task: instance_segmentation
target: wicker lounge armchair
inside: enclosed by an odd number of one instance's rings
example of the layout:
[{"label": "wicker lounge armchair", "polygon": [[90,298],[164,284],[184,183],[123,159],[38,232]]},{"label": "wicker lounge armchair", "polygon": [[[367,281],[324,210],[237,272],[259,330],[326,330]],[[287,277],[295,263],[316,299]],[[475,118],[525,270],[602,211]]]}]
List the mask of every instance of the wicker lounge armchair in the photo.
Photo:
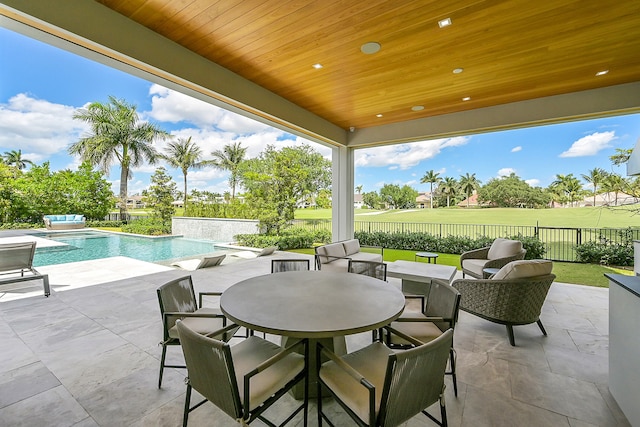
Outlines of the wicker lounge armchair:
[{"label": "wicker lounge armchair", "polygon": [[359,274],[367,275],[374,278],[385,281],[387,280],[387,265],[386,263],[374,261],[356,260],[349,259],[348,266],[348,272],[352,273]]},{"label": "wicker lounge armchair", "polygon": [[468,275],[480,279],[489,277],[483,270],[489,268],[499,269],[510,262],[524,259],[526,251],[522,246],[522,241],[497,238],[491,246],[475,250],[465,252],[461,255],[460,260],[463,276]]},{"label": "wicker lounge armchair", "polygon": [[550,287],[556,276],[551,273],[552,267],[551,261],[543,260],[522,260],[509,263],[489,279],[463,279],[455,280],[452,284],[461,294],[460,309],[495,323],[502,324],[506,326],[511,346],[515,346],[513,326],[537,323],[543,334],[547,335],[540,319],[541,309]]}]

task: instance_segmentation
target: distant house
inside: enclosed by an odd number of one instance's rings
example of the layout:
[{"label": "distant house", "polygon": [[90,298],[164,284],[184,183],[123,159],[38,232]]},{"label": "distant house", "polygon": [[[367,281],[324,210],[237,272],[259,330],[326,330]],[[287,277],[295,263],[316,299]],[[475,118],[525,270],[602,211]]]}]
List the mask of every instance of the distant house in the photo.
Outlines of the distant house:
[{"label": "distant house", "polygon": [[430,207],[431,193],[429,192],[421,192],[416,198],[416,207],[420,209],[428,208]]},{"label": "distant house", "polygon": [[[620,192],[616,193],[612,192],[597,194],[595,198],[595,206],[614,206],[634,204],[639,203],[640,201],[638,198],[628,194]],[[586,196],[580,204],[580,206],[594,206],[594,199],[592,195],[590,196]]]},{"label": "distant house", "polygon": [[458,207],[475,207],[482,206],[486,207],[488,206],[492,206],[491,202],[487,202],[481,203],[478,202],[478,194],[474,192],[468,199],[468,206],[467,203],[467,199],[465,199],[457,204]]},{"label": "distant house", "polygon": [[354,209],[361,209],[364,207],[363,198],[362,194],[356,194],[358,193],[354,194]]},{"label": "distant house", "polygon": [[[126,205],[127,209],[141,209],[146,208],[146,202],[144,202],[144,200],[143,196],[135,195],[133,196],[129,196],[126,201]],[[116,208],[120,208],[120,202],[116,202]]]}]

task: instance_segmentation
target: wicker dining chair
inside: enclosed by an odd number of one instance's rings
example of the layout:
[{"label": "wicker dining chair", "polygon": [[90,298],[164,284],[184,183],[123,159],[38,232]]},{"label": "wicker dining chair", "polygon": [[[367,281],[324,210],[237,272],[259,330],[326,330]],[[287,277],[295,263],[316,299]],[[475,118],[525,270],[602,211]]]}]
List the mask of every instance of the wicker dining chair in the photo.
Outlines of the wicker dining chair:
[{"label": "wicker dining chair", "polygon": [[[444,396],[444,374],[450,349],[453,341],[453,331],[449,330],[431,342],[423,344],[413,338],[386,326],[390,333],[399,335],[416,346],[407,350],[395,351],[377,341],[360,350],[340,357],[320,345],[317,348],[316,361],[326,356],[330,360],[320,365],[318,373],[318,396],[324,387],[329,390],[339,404],[358,425],[371,427],[378,426],[392,427],[400,425],[421,412],[440,426],[447,426],[447,420]],[[441,422],[425,410],[436,402],[440,402]],[[318,399],[318,426],[322,426],[323,419],[333,425],[322,409],[322,399]]]},{"label": "wicker dining chair", "polygon": [[[304,426],[307,426],[308,408],[308,339],[299,340],[285,348],[256,336],[251,336],[239,343],[231,346],[226,342],[204,336],[193,330],[183,321],[178,321],[177,328],[188,371],[187,386],[183,418],[183,427],[187,426],[189,413],[208,401],[212,403],[242,425],[246,425],[258,418],[269,426],[276,426],[263,416],[264,412],[300,381],[304,381],[304,393],[303,400],[280,426],[287,424],[302,410],[304,414]],[[205,399],[191,407],[192,388],[196,390]],[[234,325],[230,325],[220,331],[214,332],[217,336],[232,332]],[[296,352],[302,346],[302,354]]]},{"label": "wicker dining chair", "polygon": [[[411,299],[415,298],[421,300],[422,310],[418,312],[405,310],[402,315],[391,324],[392,328],[412,337],[423,343],[430,342],[450,329],[454,332],[458,317],[461,297],[459,291],[448,285],[432,282],[426,297],[409,295],[404,298]],[[383,339],[390,348],[409,348],[414,345],[398,335],[387,333],[382,329]],[[452,376],[455,397],[457,394],[456,353],[453,345],[450,350],[449,364],[451,369],[445,373]]]},{"label": "wicker dining chair", "polygon": [[348,272],[357,274],[361,274],[376,278],[385,281],[387,280],[387,264],[382,262],[361,260],[357,260],[349,259],[348,268]]},{"label": "wicker dining chair", "polygon": [[271,273],[285,272],[292,271],[310,271],[310,263],[309,259],[274,259],[271,263]]},{"label": "wicker dining chair", "polygon": [[[220,296],[221,292],[204,292],[199,294],[200,306],[197,304],[191,276],[184,276],[170,281],[157,288],[157,293],[163,324],[163,340],[158,344],[162,346],[158,387],[161,388],[164,368],[185,368],[185,365],[166,365],[166,358],[167,346],[180,345],[176,325],[176,321],[180,319],[191,328],[202,334],[206,334],[222,329],[227,323],[227,319],[218,308],[202,308],[202,296]],[[223,337],[226,341],[234,335],[235,331]]]}]

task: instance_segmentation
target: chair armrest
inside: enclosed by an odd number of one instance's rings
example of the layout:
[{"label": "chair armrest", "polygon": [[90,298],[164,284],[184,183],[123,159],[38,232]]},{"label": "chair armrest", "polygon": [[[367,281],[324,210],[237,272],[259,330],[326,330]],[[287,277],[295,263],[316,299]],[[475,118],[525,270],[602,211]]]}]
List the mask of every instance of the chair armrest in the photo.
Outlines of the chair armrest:
[{"label": "chair armrest", "polygon": [[472,258],[473,259],[486,259],[489,251],[490,247],[486,247],[482,248],[468,251],[462,253],[460,257],[461,264],[463,260]]},{"label": "chair armrest", "polygon": [[[317,351],[319,356],[324,355],[332,361],[339,367],[343,370],[350,376],[361,384],[368,389],[375,392],[375,387],[368,381],[364,375],[359,372],[354,368],[333,352],[322,345],[323,344],[318,343]],[[322,360],[318,356],[318,360]]]},{"label": "chair armrest", "polygon": [[[218,330],[209,333],[203,336],[210,338],[214,337],[218,335],[222,335],[226,338],[226,334],[232,330],[236,329],[237,330],[240,326],[234,323],[232,323]],[[227,341],[225,338],[224,340]]]},{"label": "chair armrest", "polygon": [[360,245],[361,248],[375,249],[380,250],[381,255],[384,255],[384,248],[383,246],[369,245]]},{"label": "chair armrest", "polygon": [[[343,257],[334,256],[328,255],[315,254],[315,262],[317,270],[321,270],[321,264],[327,264],[333,261],[341,259],[350,260],[351,258],[347,256]],[[323,263],[320,260],[320,258],[327,258],[331,260],[329,262]]]},{"label": "chair armrest", "polygon": [[496,268],[500,269],[501,268],[510,262],[524,259],[527,250],[523,249],[523,250],[516,254],[508,257],[493,259],[489,261],[485,264],[484,268]]},{"label": "chair armrest", "polygon": [[420,346],[426,344],[422,342],[413,337],[402,332],[397,330],[390,326],[385,326],[384,329],[387,329],[388,333],[392,333],[398,336],[412,344],[416,346]]},{"label": "chair armrest", "polygon": [[269,367],[281,360],[288,355],[292,353],[297,346],[302,345],[305,347],[305,352],[308,345],[308,339],[301,339],[288,346],[273,356],[268,359],[264,361],[245,375],[245,381],[265,370]]},{"label": "chair armrest", "polygon": [[202,308],[203,298],[203,296],[216,296],[220,297],[222,294],[222,292],[199,292],[198,301],[198,307],[201,308]]}]

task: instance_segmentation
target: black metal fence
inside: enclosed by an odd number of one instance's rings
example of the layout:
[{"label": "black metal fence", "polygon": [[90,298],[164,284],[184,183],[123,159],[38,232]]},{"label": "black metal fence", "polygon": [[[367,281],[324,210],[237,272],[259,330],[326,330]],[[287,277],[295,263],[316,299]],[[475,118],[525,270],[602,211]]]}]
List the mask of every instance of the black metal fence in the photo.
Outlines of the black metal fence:
[{"label": "black metal fence", "polygon": [[[410,232],[427,233],[438,237],[457,236],[463,236],[472,238],[485,237],[495,238],[500,237],[510,237],[520,235],[527,237],[536,237],[545,244],[546,249],[545,258],[556,261],[576,261],[575,246],[589,242],[610,242],[625,243],[631,240],[640,240],[640,228],[583,228],[561,227],[525,226],[479,224],[404,223],[397,222],[354,221],[354,231],[395,233]],[[331,220],[295,220],[293,225],[313,230],[324,230],[331,231],[332,225]]]}]

